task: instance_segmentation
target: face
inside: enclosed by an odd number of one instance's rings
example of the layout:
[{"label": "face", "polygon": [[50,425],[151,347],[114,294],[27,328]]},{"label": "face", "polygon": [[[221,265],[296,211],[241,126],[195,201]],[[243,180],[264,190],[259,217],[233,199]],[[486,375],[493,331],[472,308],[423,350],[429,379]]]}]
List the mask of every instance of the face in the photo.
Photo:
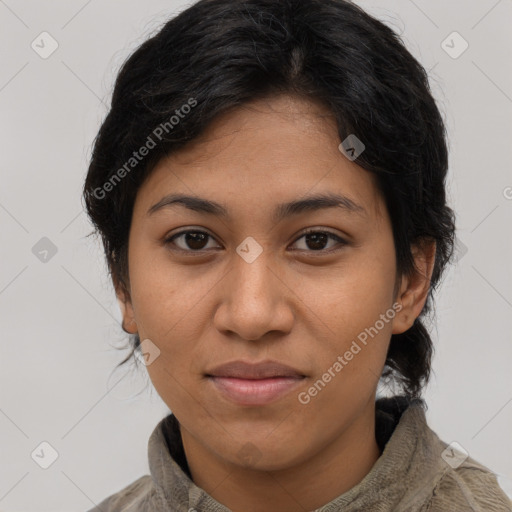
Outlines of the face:
[{"label": "face", "polygon": [[[137,193],[129,239],[129,298],[119,293],[126,325],[151,349],[147,369],[155,389],[180,422],[189,437],[225,462],[267,470],[285,468],[311,457],[338,438],[372,405],[392,333],[404,332],[412,322],[410,308],[397,306],[393,292],[397,275],[391,223],[374,177],[341,154],[335,121],[321,105],[286,96],[257,101],[216,119],[203,135],[181,151],[161,161]],[[234,378],[209,377],[216,366],[235,361],[254,363],[273,361],[293,368],[297,374],[263,379],[257,384]],[[192,196],[198,200],[171,202],[170,195]],[[200,201],[216,202],[218,209],[208,206]],[[330,197],[330,202],[314,200],[320,196]]]}]

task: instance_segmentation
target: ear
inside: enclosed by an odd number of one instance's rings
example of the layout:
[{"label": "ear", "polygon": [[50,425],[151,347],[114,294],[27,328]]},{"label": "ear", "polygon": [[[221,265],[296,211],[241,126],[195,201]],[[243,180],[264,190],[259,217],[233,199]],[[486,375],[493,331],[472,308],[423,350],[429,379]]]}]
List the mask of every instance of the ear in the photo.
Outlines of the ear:
[{"label": "ear", "polygon": [[435,262],[436,242],[432,240],[423,240],[421,243],[413,245],[411,248],[416,268],[411,277],[405,275],[402,279],[399,293],[396,300],[402,307],[393,320],[393,327],[392,334],[400,334],[408,330],[413,324],[415,320],[420,314],[426,301],[430,287],[431,278]]},{"label": "ear", "polygon": [[130,334],[135,334],[138,332],[138,328],[135,319],[134,311],[130,296],[123,285],[118,283],[114,284],[116,295],[122,314],[122,327],[124,331]]}]

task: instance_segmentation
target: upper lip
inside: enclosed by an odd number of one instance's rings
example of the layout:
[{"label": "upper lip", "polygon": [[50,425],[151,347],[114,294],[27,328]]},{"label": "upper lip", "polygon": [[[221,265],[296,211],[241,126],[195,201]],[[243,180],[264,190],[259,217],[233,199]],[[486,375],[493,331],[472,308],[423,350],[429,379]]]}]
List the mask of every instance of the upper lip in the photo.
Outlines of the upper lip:
[{"label": "upper lip", "polygon": [[239,360],[222,364],[206,372],[206,376],[239,378],[246,379],[259,379],[281,377],[304,377],[304,374],[292,367],[275,361],[265,361],[257,363],[250,363]]}]

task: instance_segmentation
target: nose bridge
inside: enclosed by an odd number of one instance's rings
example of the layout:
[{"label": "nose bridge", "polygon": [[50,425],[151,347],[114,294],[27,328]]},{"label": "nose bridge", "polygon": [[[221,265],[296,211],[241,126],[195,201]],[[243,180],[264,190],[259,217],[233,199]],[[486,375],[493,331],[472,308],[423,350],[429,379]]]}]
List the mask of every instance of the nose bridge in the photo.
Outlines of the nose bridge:
[{"label": "nose bridge", "polygon": [[270,252],[262,247],[258,248],[250,239],[245,246],[243,242],[237,249],[237,253],[232,263],[231,272],[226,276],[228,280],[224,289],[221,294],[221,304],[216,314],[215,321],[218,330],[235,332],[239,337],[250,340],[260,339],[266,332],[275,330],[286,331],[291,328],[292,315],[289,310],[287,314],[282,285],[276,275],[276,270],[272,268],[272,258]]},{"label": "nose bridge", "polygon": [[231,287],[232,299],[237,301],[241,307],[257,308],[270,307],[270,303],[273,302],[272,288],[276,286],[274,273],[270,267],[270,251],[264,248],[252,239],[246,240],[237,248],[237,255],[233,267],[233,273]]}]

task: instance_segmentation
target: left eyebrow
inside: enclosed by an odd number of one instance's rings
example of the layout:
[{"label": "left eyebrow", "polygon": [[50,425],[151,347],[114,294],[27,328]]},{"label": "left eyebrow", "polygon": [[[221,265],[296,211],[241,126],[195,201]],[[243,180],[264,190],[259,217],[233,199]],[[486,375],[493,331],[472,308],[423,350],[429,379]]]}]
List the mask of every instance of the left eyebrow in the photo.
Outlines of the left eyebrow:
[{"label": "left eyebrow", "polygon": [[[275,208],[272,219],[277,222],[285,218],[307,212],[317,211],[322,209],[335,208],[339,208],[347,213],[356,214],[366,218],[368,215],[366,209],[345,195],[330,193],[326,193],[309,196],[302,199],[280,204]],[[213,215],[227,219],[231,218],[226,207],[214,201],[208,200],[200,197],[181,194],[171,194],[164,197],[148,210],[147,215],[151,215],[161,209],[175,205],[180,205],[188,209],[198,212]]]}]

